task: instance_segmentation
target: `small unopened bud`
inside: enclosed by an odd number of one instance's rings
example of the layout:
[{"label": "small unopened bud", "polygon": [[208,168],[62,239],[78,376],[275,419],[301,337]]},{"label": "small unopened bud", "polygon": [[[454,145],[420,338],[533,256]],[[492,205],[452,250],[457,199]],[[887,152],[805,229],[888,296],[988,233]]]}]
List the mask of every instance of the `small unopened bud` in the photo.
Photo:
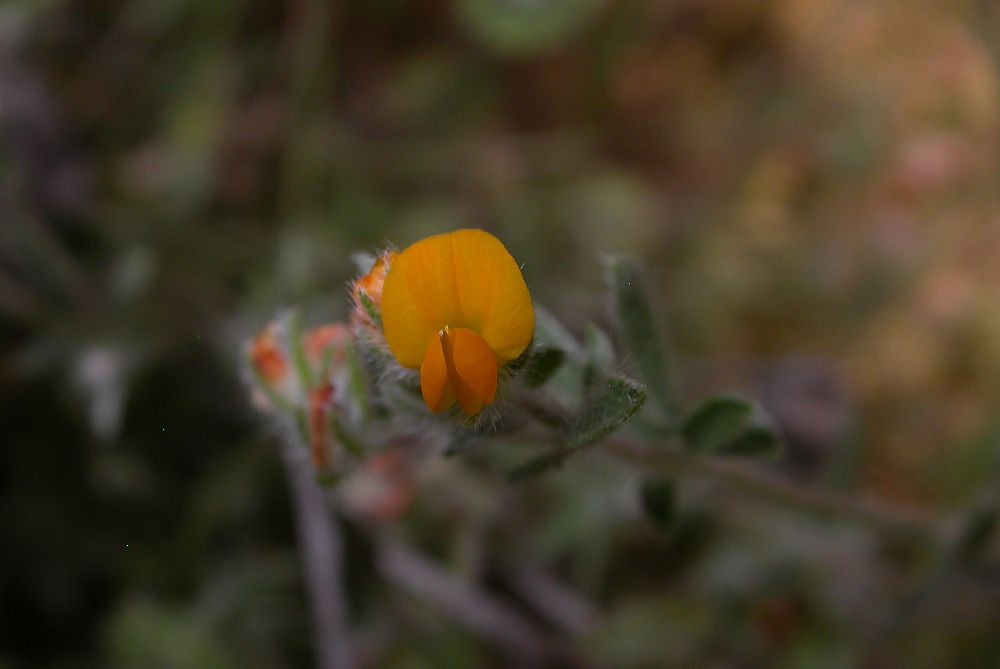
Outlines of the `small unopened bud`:
[{"label": "small unopened bud", "polygon": [[309,392],[308,419],[310,453],[313,466],[319,471],[328,470],[331,465],[331,457],[334,444],[330,428],[329,413],[332,407],[334,395],[333,386],[329,383],[325,383]]},{"label": "small unopened bud", "polygon": [[252,363],[262,379],[272,385],[276,385],[286,378],[289,370],[288,360],[278,341],[276,324],[271,322],[263,332],[253,339],[250,353]]},{"label": "small unopened bud", "polygon": [[396,253],[391,251],[386,251],[379,255],[368,273],[356,279],[351,288],[351,293],[354,303],[354,310],[352,316],[352,321],[360,324],[373,331],[381,331],[381,305],[384,282]]},{"label": "small unopened bud", "polygon": [[350,332],[346,325],[339,323],[334,323],[316,327],[303,334],[302,341],[303,349],[310,363],[314,365],[319,365],[323,363],[329,350],[330,356],[329,362],[335,365],[343,361],[345,354],[345,347],[350,337]]}]

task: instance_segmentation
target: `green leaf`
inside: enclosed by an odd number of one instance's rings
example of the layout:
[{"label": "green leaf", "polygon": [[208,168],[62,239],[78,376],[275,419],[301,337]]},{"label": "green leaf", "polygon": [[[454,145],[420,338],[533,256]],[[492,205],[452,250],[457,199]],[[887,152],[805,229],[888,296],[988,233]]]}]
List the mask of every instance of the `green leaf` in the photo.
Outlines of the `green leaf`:
[{"label": "green leaf", "polygon": [[749,401],[734,396],[717,396],[709,399],[699,406],[687,419],[682,428],[682,434],[688,446],[694,451],[717,452],[740,437],[748,427],[754,411],[753,406]]},{"label": "green leaf", "polygon": [[651,479],[644,482],[640,491],[642,506],[647,516],[663,531],[670,531],[676,507],[676,496],[675,487],[672,481],[665,479]]},{"label": "green leaf", "polygon": [[585,347],[589,365],[595,369],[600,370],[610,370],[613,366],[615,357],[614,353],[614,349],[610,340],[606,333],[598,327],[592,324],[588,324],[585,336]]},{"label": "green leaf", "polygon": [[781,454],[781,443],[774,431],[770,427],[763,425],[751,425],[741,436],[723,448],[723,453],[733,455],[772,458]]},{"label": "green leaf", "polygon": [[737,396],[723,395],[708,399],[689,415],[682,428],[682,434],[689,450],[698,452],[747,456],[776,456],[780,451],[780,443],[771,425],[770,419],[755,403]]},{"label": "green leaf", "polygon": [[597,382],[590,391],[579,414],[570,429],[570,443],[576,447],[586,446],[598,442],[630,421],[646,401],[646,388],[633,380],[619,376],[611,376]]},{"label": "green leaf", "polygon": [[662,331],[653,309],[647,278],[641,265],[632,259],[614,256],[607,260],[607,285],[615,300],[617,314],[624,341],[633,358],[634,366],[667,419],[673,421],[680,415],[680,405],[672,383],[670,366]]},{"label": "green leaf", "polygon": [[577,340],[554,315],[540,305],[536,304],[534,309],[535,313],[535,344],[563,350],[572,360],[583,360],[584,354]]},{"label": "green leaf", "polygon": [[542,386],[559,370],[566,358],[565,352],[559,349],[545,347],[534,350],[525,363],[523,378],[527,387],[536,388]]}]

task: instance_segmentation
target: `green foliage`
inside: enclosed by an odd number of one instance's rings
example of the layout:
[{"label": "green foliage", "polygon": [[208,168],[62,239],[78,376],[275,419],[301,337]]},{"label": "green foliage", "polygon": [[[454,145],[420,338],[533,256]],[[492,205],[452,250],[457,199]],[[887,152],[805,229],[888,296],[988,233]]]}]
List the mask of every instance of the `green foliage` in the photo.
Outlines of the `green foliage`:
[{"label": "green foliage", "polygon": [[588,365],[591,369],[601,371],[611,371],[615,361],[615,352],[610,339],[602,329],[592,324],[588,324],[584,342]]},{"label": "green foliage", "polygon": [[752,402],[737,396],[717,396],[706,400],[687,416],[681,430],[686,445],[691,451],[704,453],[755,456],[775,456],[779,452],[780,444],[763,411]]},{"label": "green foliage", "polygon": [[580,409],[575,415],[570,417],[543,404],[527,407],[533,418],[555,430],[557,436],[563,443],[556,450],[531,458],[510,471],[507,476],[512,482],[530,479],[558,468],[571,456],[581,449],[596,444],[625,425],[634,418],[645,402],[646,392],[642,385],[626,377],[599,375],[588,367],[590,377]]},{"label": "green foliage", "polygon": [[633,380],[619,376],[613,376],[597,382],[589,389],[581,409],[570,428],[569,441],[575,447],[587,446],[596,443],[622,427],[636,415],[646,401],[646,388]]},{"label": "green foliage", "polygon": [[745,430],[753,414],[753,406],[749,401],[736,397],[714,397],[704,402],[688,416],[682,428],[682,435],[690,448],[697,451],[718,451],[739,437]]},{"label": "green foliage", "polygon": [[566,358],[565,352],[560,349],[545,347],[540,347],[532,350],[526,361],[523,371],[524,382],[530,388],[537,388],[543,385],[559,370]]},{"label": "green foliage", "polygon": [[552,347],[564,351],[570,359],[578,361],[584,356],[584,352],[571,332],[547,309],[539,305],[535,305],[535,343],[543,347]]},{"label": "green foliage", "polygon": [[617,317],[627,349],[633,358],[631,362],[668,421],[676,420],[679,413],[679,404],[672,381],[669,357],[665,345],[664,337],[654,310],[645,273],[639,262],[620,256],[612,256],[607,259],[607,285],[615,300]]},{"label": "green foliage", "polygon": [[[26,0],[0,9],[0,422],[3,426],[0,550],[1,666],[304,667],[315,663],[294,518],[277,447],[309,425],[283,393],[256,379],[272,405],[295,416],[288,426],[259,419],[239,380],[240,343],[285,304],[299,304],[309,323],[347,319],[343,284],[375,261],[347,254],[461,227],[484,226],[501,238],[522,267],[538,308],[530,369],[505,376],[500,400],[474,429],[427,413],[413,374],[399,370],[377,335],[357,342],[342,400],[358,409],[332,418],[330,428],[353,466],[398,445],[412,502],[402,518],[367,520],[341,512],[351,619],[370,667],[523,666],[422,598],[401,593],[379,573],[377,537],[392,533],[434,557],[443,572],[509,605],[571,654],[562,664],[617,667],[998,666],[991,565],[997,555],[996,512],[987,506],[961,510],[995,474],[997,433],[997,257],[982,236],[996,212],[996,37],[960,3],[930,3],[916,13],[906,3],[610,2],[606,0],[461,0],[429,4],[392,0],[328,3]],[[718,461],[716,455],[776,452],[775,430],[753,401],[680,433],[690,390],[734,382],[766,397],[789,436],[789,457],[781,463]],[[666,536],[635,530],[635,481],[673,481],[675,507]],[[844,394],[805,391],[780,368],[789,351],[818,351]],[[860,417],[849,477],[834,491],[821,482],[844,451],[838,411]],[[921,530],[894,551],[868,508],[893,511]],[[602,314],[595,259],[608,252],[645,257],[654,290],[638,264],[618,255],[607,266],[614,311]],[[948,573],[915,608],[905,596],[927,578],[928,556],[942,557]],[[606,378],[627,371],[650,396],[644,407],[626,389],[602,398]],[[541,572],[559,588],[518,589],[523,570]],[[898,607],[920,609],[888,634],[880,629]],[[553,600],[586,621],[548,620]],[[399,492],[376,475],[362,493]],[[437,457],[456,431],[470,437],[447,445],[463,457]],[[359,309],[378,324],[378,307],[362,295]],[[900,513],[892,499],[918,502],[920,513]],[[823,508],[803,515],[791,494]],[[627,438],[600,441],[629,420]],[[531,484],[510,487],[497,472],[506,472]],[[625,462],[625,445],[649,456]],[[311,380],[296,350],[295,374]]]}]

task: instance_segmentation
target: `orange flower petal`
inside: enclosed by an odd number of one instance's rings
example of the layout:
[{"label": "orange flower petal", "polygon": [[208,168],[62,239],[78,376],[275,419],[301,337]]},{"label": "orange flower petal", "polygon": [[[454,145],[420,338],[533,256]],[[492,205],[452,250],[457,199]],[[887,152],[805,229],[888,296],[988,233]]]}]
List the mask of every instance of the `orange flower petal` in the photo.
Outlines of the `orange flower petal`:
[{"label": "orange flower petal", "polygon": [[459,382],[452,382],[452,386],[464,411],[470,416],[480,411],[483,405],[491,403],[495,396],[498,377],[498,367],[496,357],[484,338],[472,330],[465,328],[450,329],[448,336],[450,342],[451,356],[449,372],[453,372]]},{"label": "orange flower petal", "polygon": [[504,363],[519,356],[531,342],[534,329],[534,313],[531,298],[518,264],[498,239],[482,230],[459,230],[451,235],[454,267],[458,297],[465,323],[449,323],[453,328],[465,326],[479,333],[500,360]]},{"label": "orange flower petal", "polygon": [[457,400],[464,413],[470,416],[477,414],[485,404],[491,403],[495,397],[498,375],[498,367],[495,355],[483,338],[472,330],[464,328],[451,329],[447,327],[439,332],[439,336],[428,345],[421,367],[421,391],[428,408],[435,413],[449,409]]},{"label": "orange flower petal", "polygon": [[453,233],[433,236],[413,244],[393,259],[383,287],[382,312],[386,342],[401,365],[412,368],[420,366],[430,343],[444,327],[472,329],[483,338],[501,364],[516,357],[530,344],[534,327],[534,313],[529,292],[517,264],[498,239],[481,230],[460,230]]},{"label": "orange flower petal", "polygon": [[401,365],[411,368],[419,367],[430,342],[438,339],[438,332],[446,325],[458,326],[465,325],[458,300],[450,238],[446,235],[439,235],[419,241],[400,253],[391,265],[383,288],[382,305],[383,325],[387,343]]},{"label": "orange flower petal", "polygon": [[345,357],[345,346],[350,337],[350,332],[346,326],[340,323],[334,323],[326,325],[319,326],[308,331],[302,336],[303,349],[310,360],[317,363],[322,361],[328,348],[334,347],[332,362],[337,363]]},{"label": "orange flower petal", "polygon": [[448,382],[448,375],[447,366],[441,341],[436,338],[431,340],[426,350],[420,369],[420,376],[421,392],[425,402],[430,410],[436,413],[446,410],[455,402],[456,398]]}]

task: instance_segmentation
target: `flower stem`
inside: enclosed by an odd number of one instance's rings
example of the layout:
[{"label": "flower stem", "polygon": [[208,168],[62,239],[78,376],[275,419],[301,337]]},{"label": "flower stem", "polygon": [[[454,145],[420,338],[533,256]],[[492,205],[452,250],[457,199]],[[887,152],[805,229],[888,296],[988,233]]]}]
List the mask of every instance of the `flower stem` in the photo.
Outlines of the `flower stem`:
[{"label": "flower stem", "polygon": [[324,494],[315,481],[311,468],[305,457],[306,451],[302,446],[287,439],[282,450],[293,503],[303,575],[312,612],[317,659],[316,666],[322,669],[348,669],[352,668],[346,601],[342,578],[343,549],[341,536],[335,519],[331,517]]}]

